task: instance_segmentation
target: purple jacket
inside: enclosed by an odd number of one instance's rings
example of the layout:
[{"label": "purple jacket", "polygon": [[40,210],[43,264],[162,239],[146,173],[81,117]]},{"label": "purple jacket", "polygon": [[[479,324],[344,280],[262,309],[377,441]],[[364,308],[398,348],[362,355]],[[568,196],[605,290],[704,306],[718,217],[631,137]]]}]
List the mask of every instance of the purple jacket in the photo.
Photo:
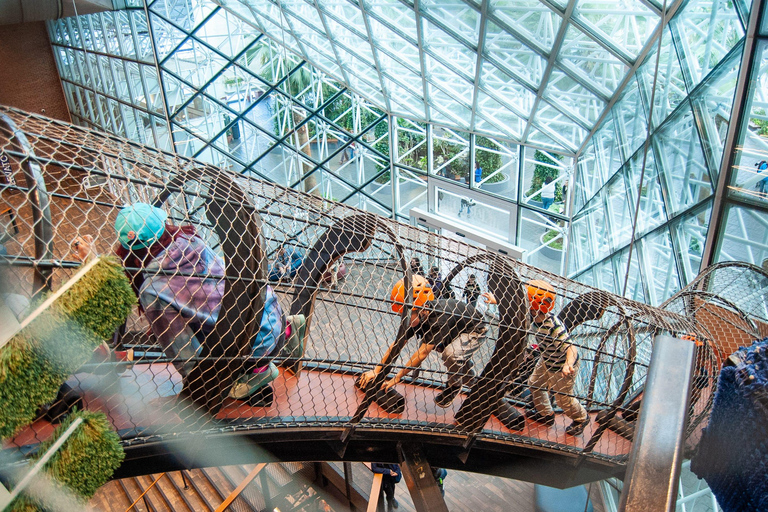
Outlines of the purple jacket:
[{"label": "purple jacket", "polygon": [[[185,361],[196,355],[206,335],[212,331],[218,317],[225,286],[224,260],[212,251],[201,238],[195,235],[181,234],[163,251],[144,268],[144,280],[139,291],[139,299],[151,326],[152,331],[168,357],[174,358],[176,367],[180,369]],[[272,289],[267,287],[265,308],[260,329],[253,341],[252,355],[258,357],[271,354],[282,335],[284,324],[283,312]]]}]

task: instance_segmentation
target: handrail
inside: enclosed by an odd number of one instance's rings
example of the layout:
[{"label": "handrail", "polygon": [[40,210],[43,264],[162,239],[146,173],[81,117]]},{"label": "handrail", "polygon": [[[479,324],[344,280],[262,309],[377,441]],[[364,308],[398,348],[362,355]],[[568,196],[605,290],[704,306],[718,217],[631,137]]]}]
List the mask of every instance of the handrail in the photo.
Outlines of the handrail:
[{"label": "handrail", "polygon": [[230,494],[219,507],[216,508],[215,512],[224,512],[235,499],[237,499],[251,481],[266,467],[267,463],[261,463],[256,466]]}]

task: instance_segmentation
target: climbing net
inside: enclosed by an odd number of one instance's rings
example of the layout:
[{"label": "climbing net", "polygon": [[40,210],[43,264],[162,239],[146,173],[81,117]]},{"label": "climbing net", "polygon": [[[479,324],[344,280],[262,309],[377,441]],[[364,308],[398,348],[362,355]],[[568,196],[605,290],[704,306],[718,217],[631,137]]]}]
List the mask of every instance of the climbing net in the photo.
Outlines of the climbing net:
[{"label": "climbing net", "polygon": [[[600,291],[481,248],[331,201],[66,123],[6,108],[0,110],[0,146],[4,175],[0,180],[5,298],[33,304],[42,292],[59,288],[91,254],[120,256],[140,304],[108,343],[111,352],[87,364],[66,383],[83,397],[86,407],[105,411],[127,444],[144,442],[150,429],[153,436],[231,428],[246,430],[307,426],[344,428],[343,441],[363,429],[394,429],[475,437],[503,444],[537,446],[623,463],[628,456],[655,335],[685,336],[699,345],[688,438],[695,439],[708,413],[719,363],[733,346],[764,332],[766,311],[732,304],[741,295],[724,285],[744,276],[744,269],[717,270],[699,279],[660,309]],[[123,207],[149,204],[167,216],[151,249],[122,249],[115,223]],[[526,282],[545,281],[556,298],[551,313],[531,322]],[[42,417],[9,444],[32,444],[50,435],[50,418]],[[750,269],[755,295],[766,297],[766,275]],[[403,278],[404,304],[393,301],[390,291]],[[435,299],[415,309],[413,297],[422,292]],[[397,376],[403,377],[386,393],[381,388]],[[132,235],[152,226],[145,218]],[[488,303],[479,293],[490,292],[497,304]],[[412,357],[420,352],[425,358],[417,368]],[[558,338],[561,328],[570,332],[570,338]],[[582,422],[583,434],[571,429]]]}]

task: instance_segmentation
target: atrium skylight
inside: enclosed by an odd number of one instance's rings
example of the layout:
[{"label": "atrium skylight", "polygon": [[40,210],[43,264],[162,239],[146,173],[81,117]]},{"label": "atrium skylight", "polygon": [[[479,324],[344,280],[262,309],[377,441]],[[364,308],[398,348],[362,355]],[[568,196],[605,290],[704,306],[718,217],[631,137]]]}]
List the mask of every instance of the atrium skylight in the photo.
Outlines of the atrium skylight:
[{"label": "atrium skylight", "polygon": [[214,0],[218,4],[349,87],[393,114],[467,130],[505,136],[518,142],[542,145],[569,154],[579,150],[614,95],[620,95],[627,75],[660,24],[661,6],[650,0],[419,0]]}]

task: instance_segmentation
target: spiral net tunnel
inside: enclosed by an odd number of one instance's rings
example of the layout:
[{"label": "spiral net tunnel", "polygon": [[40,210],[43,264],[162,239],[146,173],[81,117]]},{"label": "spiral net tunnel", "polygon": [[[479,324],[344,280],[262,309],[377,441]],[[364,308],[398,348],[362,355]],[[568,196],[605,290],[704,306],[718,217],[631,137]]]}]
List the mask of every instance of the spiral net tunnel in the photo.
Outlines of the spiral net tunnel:
[{"label": "spiral net tunnel", "polygon": [[[114,223],[122,207],[142,202],[161,208],[183,236],[205,242],[196,264],[210,256],[210,262],[188,268],[126,264],[126,272],[139,280],[165,283],[172,296],[155,295],[144,300],[109,342],[114,356],[90,362],[67,382],[83,394],[86,408],[105,411],[128,448],[194,433],[231,432],[271,435],[300,432],[304,439],[322,439],[341,447],[355,439],[410,438],[469,451],[480,445],[505,453],[530,453],[603,467],[606,473],[621,471],[627,462],[655,335],[685,336],[698,346],[687,446],[694,446],[709,412],[719,366],[734,349],[766,334],[766,274],[746,265],[722,265],[704,273],[660,309],[637,303],[537,269],[492,252],[341,204],[79,127],[4,107],[0,112],[0,149],[3,155],[2,214],[6,293],[33,303],[42,292],[57,289],[82,264],[74,255],[73,241],[90,241],[95,254],[114,254],[119,245]],[[558,400],[551,423],[524,420],[520,413],[531,407],[532,375],[539,356],[524,285],[534,279],[548,282],[557,294],[554,311],[567,329],[579,354],[572,386],[562,392],[585,407],[590,421],[581,436],[565,433],[571,423]],[[469,315],[462,303],[476,301],[474,331],[463,342],[476,344],[470,358],[448,365],[446,351],[431,354],[388,393],[379,391],[383,382],[405,368],[420,342],[410,338],[412,274],[427,274],[435,267],[443,287],[432,285],[440,300],[426,303],[432,314]],[[42,418],[4,443],[7,450],[37,443],[51,435],[51,423]],[[273,346],[264,348],[254,341],[269,315],[274,315]],[[180,304],[173,293],[202,297],[210,315]],[[394,312],[390,289],[404,277],[406,304]],[[254,375],[270,381],[273,367],[278,373],[268,386],[272,396],[252,392]],[[355,379],[378,366],[382,369],[364,391]],[[458,397],[439,408],[440,395],[458,382]],[[477,298],[471,281],[495,296],[496,306]],[[174,278],[193,285],[186,284],[174,289]],[[445,331],[449,343],[459,333]]]}]

